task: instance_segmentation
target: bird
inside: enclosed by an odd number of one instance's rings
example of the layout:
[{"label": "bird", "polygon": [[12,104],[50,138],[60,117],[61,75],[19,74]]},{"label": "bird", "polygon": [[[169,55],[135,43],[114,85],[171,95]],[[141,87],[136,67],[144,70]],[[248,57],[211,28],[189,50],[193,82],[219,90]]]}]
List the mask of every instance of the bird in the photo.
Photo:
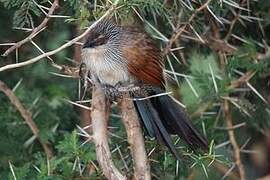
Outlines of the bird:
[{"label": "bird", "polygon": [[[181,159],[170,135],[177,135],[186,142],[191,149],[196,151],[198,149],[207,150],[208,146],[207,140],[192,124],[185,109],[181,106],[177,100],[165,93],[166,75],[164,72],[164,63],[161,50],[153,39],[144,31],[139,28],[132,26],[121,26],[107,19],[98,22],[94,28],[88,33],[82,46],[81,54],[82,60],[90,74],[92,80],[109,87],[117,87],[119,84],[126,85],[138,84],[142,87],[147,87],[147,93],[137,94],[133,100],[134,105],[142,125],[148,135],[157,139],[158,142],[167,146],[171,153],[178,159]],[[140,98],[146,96],[153,98]]]}]

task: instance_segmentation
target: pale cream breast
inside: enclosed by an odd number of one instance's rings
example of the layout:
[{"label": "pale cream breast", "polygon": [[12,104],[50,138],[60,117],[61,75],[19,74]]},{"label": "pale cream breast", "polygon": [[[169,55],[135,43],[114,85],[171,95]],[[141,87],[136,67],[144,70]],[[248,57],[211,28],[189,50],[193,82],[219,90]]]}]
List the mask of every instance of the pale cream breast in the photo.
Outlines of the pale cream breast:
[{"label": "pale cream breast", "polygon": [[131,82],[132,80],[130,75],[128,71],[127,70],[126,64],[122,63],[120,64],[116,62],[115,61],[114,63],[112,59],[105,59],[104,53],[105,45],[104,45],[93,48],[86,48],[82,49],[82,59],[84,63],[85,63],[87,68],[90,72],[91,74],[97,76],[97,77],[101,83],[108,84],[113,86],[117,84],[119,82]]}]

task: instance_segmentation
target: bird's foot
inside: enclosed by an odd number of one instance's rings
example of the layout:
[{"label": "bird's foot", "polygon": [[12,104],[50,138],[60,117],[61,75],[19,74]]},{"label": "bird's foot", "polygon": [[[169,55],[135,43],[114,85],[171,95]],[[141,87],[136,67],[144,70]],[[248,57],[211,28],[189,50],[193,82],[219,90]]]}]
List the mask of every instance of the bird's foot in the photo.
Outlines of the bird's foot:
[{"label": "bird's foot", "polygon": [[101,85],[103,90],[106,97],[107,98],[112,101],[116,101],[118,98],[122,98],[123,96],[123,94],[119,91],[118,90],[116,87],[108,84],[103,84]]},{"label": "bird's foot", "polygon": [[140,83],[133,83],[131,84],[126,84],[128,85],[121,84],[116,86],[117,90],[122,94],[125,93],[129,93],[130,97],[142,97],[147,96],[148,92],[147,87],[146,89],[147,85]]},{"label": "bird's foot", "polygon": [[102,87],[107,98],[108,98],[112,101],[117,101],[117,99],[122,98],[124,94],[128,93],[131,98],[138,97],[143,97],[148,96],[152,86],[144,84],[139,83],[125,84],[122,83],[118,83],[114,86],[106,84],[103,84]]}]

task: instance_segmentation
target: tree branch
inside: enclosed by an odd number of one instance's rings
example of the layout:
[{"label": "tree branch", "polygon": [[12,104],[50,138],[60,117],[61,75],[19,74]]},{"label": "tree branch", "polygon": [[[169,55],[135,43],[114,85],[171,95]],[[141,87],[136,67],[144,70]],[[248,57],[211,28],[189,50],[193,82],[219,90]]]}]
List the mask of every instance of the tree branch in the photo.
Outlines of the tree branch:
[{"label": "tree branch", "polygon": [[[230,141],[232,145],[234,150],[235,162],[238,168],[239,173],[240,177],[241,180],[245,180],[245,172],[244,167],[241,161],[240,150],[240,148],[239,148],[235,138],[234,131],[232,130],[228,130],[229,138]],[[232,129],[233,128],[233,124],[230,110],[228,100],[225,99],[224,102],[224,110],[226,121],[227,127],[228,129]]]},{"label": "tree branch", "polygon": [[189,24],[190,26],[190,24],[195,17],[196,17],[197,13],[198,13],[206,8],[207,8],[208,4],[212,1],[210,0],[207,1],[194,11],[192,15],[191,15],[186,23],[177,30],[175,32],[171,37],[165,48],[163,52],[163,55],[165,55],[169,53],[171,48],[173,44],[181,35],[186,29]]},{"label": "tree branch", "polygon": [[3,71],[10,69],[16,68],[24,66],[35,63],[43,58],[50,56],[55,54],[72,45],[78,41],[90,32],[90,30],[94,28],[97,24],[108,16],[112,14],[112,12],[117,8],[115,8],[119,1],[120,0],[116,0],[115,2],[109,10],[100,18],[96,21],[90,26],[80,35],[74,38],[56,49],[45,53],[28,60],[24,61],[19,63],[6,65],[2,67],[0,67],[0,72]]},{"label": "tree branch", "polygon": [[42,142],[39,137],[39,130],[37,126],[34,121],[33,121],[31,112],[30,112],[27,110],[25,108],[17,97],[13,92],[13,91],[9,89],[9,88],[4,82],[0,80],[0,91],[1,91],[8,97],[10,101],[16,108],[20,113],[23,118],[31,130],[32,132],[39,141],[41,144],[46,154],[49,159],[53,156],[53,152],[48,142]]},{"label": "tree branch", "polygon": [[47,15],[41,23],[41,24],[32,30],[31,34],[29,36],[22,40],[16,43],[8,49],[7,49],[3,55],[4,56],[6,56],[16,49],[20,47],[24,44],[30,41],[37,35],[42,31],[47,24],[51,17],[51,16],[54,12],[59,6],[59,0],[54,0],[54,1],[49,10]]},{"label": "tree branch", "polygon": [[227,177],[228,177],[229,180],[239,180],[239,178],[238,174],[232,171],[232,173],[228,168],[218,161],[214,161],[213,164],[213,165],[216,169]]},{"label": "tree branch", "polygon": [[122,120],[125,126],[127,134],[128,141],[130,146],[131,153],[133,158],[134,166],[134,172],[133,179],[140,180],[150,180],[151,178],[150,167],[149,163],[147,159],[147,156],[145,148],[144,139],[139,121],[134,105],[128,94],[125,94],[123,98],[121,99],[119,103],[119,107],[121,110],[122,116]]},{"label": "tree branch", "polygon": [[240,77],[239,79],[232,81],[230,87],[229,85],[228,89],[233,89],[238,87],[247,82],[254,76],[256,72],[254,71],[249,71],[247,72]]},{"label": "tree branch", "polygon": [[106,102],[105,96],[99,84],[97,84],[93,87],[92,98],[92,110],[91,114],[93,131],[93,138],[95,143],[96,149],[96,153],[97,159],[107,179],[112,180],[126,180],[127,178],[118,171],[118,170],[113,163],[111,154],[108,141],[107,130],[109,114],[109,107],[107,103]]}]

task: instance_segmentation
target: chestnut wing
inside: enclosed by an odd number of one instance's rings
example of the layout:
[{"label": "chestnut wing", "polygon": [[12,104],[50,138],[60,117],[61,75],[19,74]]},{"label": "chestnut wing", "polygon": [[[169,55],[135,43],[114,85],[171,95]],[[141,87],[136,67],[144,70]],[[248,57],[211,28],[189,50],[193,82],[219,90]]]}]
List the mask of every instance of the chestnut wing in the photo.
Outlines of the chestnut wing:
[{"label": "chestnut wing", "polygon": [[142,33],[132,32],[131,30],[130,35],[123,39],[127,41],[125,41],[125,46],[123,46],[122,52],[127,62],[129,72],[139,80],[140,80],[145,83],[162,87],[164,86],[163,68],[163,64],[160,50],[157,48],[152,39],[149,38],[146,34]]}]

